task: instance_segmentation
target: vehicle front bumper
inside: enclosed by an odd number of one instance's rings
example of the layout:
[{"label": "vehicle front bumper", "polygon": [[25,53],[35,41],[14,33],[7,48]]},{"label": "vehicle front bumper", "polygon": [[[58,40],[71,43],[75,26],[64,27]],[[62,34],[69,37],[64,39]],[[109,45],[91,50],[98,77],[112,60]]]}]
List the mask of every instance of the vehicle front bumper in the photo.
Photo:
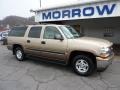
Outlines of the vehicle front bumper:
[{"label": "vehicle front bumper", "polygon": [[98,57],[96,57],[97,63],[97,68],[98,70],[105,69],[111,64],[112,64],[112,62],[114,58],[114,52],[113,54],[106,58]]}]

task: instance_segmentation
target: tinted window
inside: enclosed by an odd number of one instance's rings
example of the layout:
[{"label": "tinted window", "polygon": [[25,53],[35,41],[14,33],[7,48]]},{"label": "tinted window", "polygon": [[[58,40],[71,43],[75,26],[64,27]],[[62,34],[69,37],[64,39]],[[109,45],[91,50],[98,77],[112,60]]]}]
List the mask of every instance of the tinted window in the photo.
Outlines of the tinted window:
[{"label": "tinted window", "polygon": [[9,33],[9,37],[10,36],[23,37],[24,36],[27,29],[27,27],[14,27],[14,29],[13,27]]},{"label": "tinted window", "polygon": [[60,34],[60,33],[56,27],[49,26],[45,28],[44,34],[43,38],[46,39],[54,39],[55,34]]},{"label": "tinted window", "polygon": [[42,27],[32,27],[29,32],[28,37],[35,38],[40,38],[40,34],[41,34]]}]

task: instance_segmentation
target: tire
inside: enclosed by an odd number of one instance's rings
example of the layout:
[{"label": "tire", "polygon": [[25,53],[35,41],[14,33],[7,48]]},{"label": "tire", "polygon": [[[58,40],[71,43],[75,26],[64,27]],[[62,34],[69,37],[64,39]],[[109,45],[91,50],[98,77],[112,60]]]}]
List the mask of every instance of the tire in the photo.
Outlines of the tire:
[{"label": "tire", "polygon": [[73,58],[72,67],[75,73],[77,73],[79,75],[83,76],[87,76],[91,75],[94,71],[95,69],[95,65],[92,60],[91,58],[86,55],[78,55]]},{"label": "tire", "polygon": [[17,47],[16,49],[15,47],[15,56],[18,61],[24,61],[25,55],[23,49],[21,47]]}]

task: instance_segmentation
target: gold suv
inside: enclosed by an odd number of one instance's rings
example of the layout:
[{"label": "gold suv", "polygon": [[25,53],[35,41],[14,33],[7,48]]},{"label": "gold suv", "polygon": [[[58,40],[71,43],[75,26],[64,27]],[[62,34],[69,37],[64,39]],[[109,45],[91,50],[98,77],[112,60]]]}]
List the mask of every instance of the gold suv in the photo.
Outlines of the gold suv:
[{"label": "gold suv", "polygon": [[55,62],[66,65],[70,64],[75,72],[80,75],[85,76],[92,74],[97,68],[101,68],[105,69],[112,61],[114,54],[112,50],[112,47],[113,43],[103,39],[94,38],[90,37],[85,37],[77,32],[75,29],[70,26],[66,25],[54,25],[51,24],[47,25],[30,25],[22,27],[15,27],[9,32],[8,39],[8,43],[7,47],[10,51],[11,49],[13,53],[19,61],[23,61],[26,55],[37,56],[35,57],[45,58],[42,60],[52,61],[50,62]]}]

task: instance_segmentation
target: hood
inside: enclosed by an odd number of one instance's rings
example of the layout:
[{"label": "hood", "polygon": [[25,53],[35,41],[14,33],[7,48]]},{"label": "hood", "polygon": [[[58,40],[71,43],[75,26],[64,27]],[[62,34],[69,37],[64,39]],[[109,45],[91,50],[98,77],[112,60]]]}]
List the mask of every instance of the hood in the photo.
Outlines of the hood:
[{"label": "hood", "polygon": [[87,44],[90,45],[101,47],[110,47],[113,43],[107,40],[98,38],[88,37],[83,37],[75,39],[76,40],[79,42],[79,41]]},{"label": "hood", "polygon": [[113,43],[107,40],[97,38],[89,37],[79,37],[81,38],[72,39],[68,40],[69,49],[72,51],[77,50],[89,52],[93,53],[95,55],[99,56],[101,52],[101,49],[104,48],[109,47],[113,45]]}]

